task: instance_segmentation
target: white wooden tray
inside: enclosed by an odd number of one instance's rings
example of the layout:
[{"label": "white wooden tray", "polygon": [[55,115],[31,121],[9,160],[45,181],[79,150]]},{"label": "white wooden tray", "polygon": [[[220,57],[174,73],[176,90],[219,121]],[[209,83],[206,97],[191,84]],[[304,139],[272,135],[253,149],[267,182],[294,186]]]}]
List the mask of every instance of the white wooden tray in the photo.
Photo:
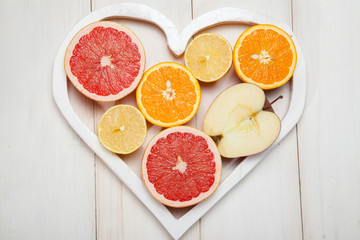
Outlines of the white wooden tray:
[{"label": "white wooden tray", "polygon": [[[257,165],[289,132],[295,126],[301,115],[304,107],[306,90],[306,71],[305,60],[298,42],[290,28],[286,25],[272,18],[247,10],[235,8],[222,8],[203,15],[195,19],[180,33],[172,22],[162,14],[155,10],[144,5],[129,3],[122,3],[100,9],[91,13],[79,22],[68,34],[58,50],[53,67],[53,95],[60,110],[70,125],[83,140],[104,162],[114,173],[143,203],[156,217],[174,239],[178,239],[200,218]],[[251,25],[267,23],[275,25],[285,30],[292,38],[295,44],[298,56],[296,69],[292,80],[281,88],[265,92],[270,101],[282,93],[284,100],[273,107],[282,120],[282,127],[280,135],[274,144],[264,152],[244,159],[224,159],[222,181],[216,192],[210,197],[194,207],[181,210],[177,210],[166,207],[153,198],[146,188],[139,176],[142,153],[149,139],[162,129],[159,127],[150,125],[147,138],[144,145],[134,153],[121,159],[118,155],[113,154],[103,147],[100,143],[97,136],[93,131],[89,130],[73,109],[68,94],[68,83],[64,69],[63,62],[65,51],[72,37],[82,28],[90,23],[108,18],[125,19],[135,19],[138,25],[154,26],[144,22],[148,22],[160,28],[165,35],[168,47],[175,56],[180,56],[184,51],[189,40],[197,33],[201,31],[207,31],[218,32],[226,37],[231,32],[227,37],[235,41],[244,29]],[[201,123],[206,111],[213,100],[221,91],[230,86],[240,82],[232,69],[224,78],[213,84],[201,84],[202,98],[198,113],[190,123],[196,127],[201,128]],[[141,29],[135,29],[131,27],[139,37],[147,50],[146,41],[153,41],[150,46],[154,44],[154,39],[142,38]],[[147,68],[161,59],[147,54]],[[134,96],[129,95],[119,102],[128,103],[135,105]],[[169,57],[168,61],[183,61],[180,58],[176,59],[165,54]],[[128,162],[136,162],[135,166],[129,167]],[[160,36],[151,36],[155,39]]]}]

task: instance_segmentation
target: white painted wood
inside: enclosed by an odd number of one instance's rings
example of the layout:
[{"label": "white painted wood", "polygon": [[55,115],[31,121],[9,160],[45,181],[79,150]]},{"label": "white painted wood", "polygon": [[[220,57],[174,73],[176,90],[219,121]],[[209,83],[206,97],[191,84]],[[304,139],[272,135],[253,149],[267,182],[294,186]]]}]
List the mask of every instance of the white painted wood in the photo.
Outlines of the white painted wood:
[{"label": "white painted wood", "polygon": [[[123,186],[121,182],[107,166],[103,163],[101,159],[97,158],[96,164],[97,208],[97,223],[98,227],[97,231],[98,239],[146,239],[150,236],[156,236],[156,239],[166,239],[170,238],[169,233],[164,229],[156,218],[138,199],[133,193]],[[146,69],[161,61],[176,61],[183,64],[183,60],[175,58],[168,50],[165,36],[161,30],[152,26],[153,25],[141,22],[122,19],[118,19],[117,21],[131,28],[141,40],[146,39],[148,40],[143,42],[146,52]],[[172,5],[166,4],[166,1],[152,1],[150,6],[161,12],[174,22],[177,28],[182,29],[187,23],[191,21],[191,2],[177,2]],[[146,144],[130,156],[124,156],[125,161],[136,174],[140,177],[140,160]],[[103,112],[115,103],[103,104],[95,103],[95,113],[96,126]],[[184,235],[183,239],[198,239],[199,233],[199,228],[197,223]],[[113,1],[95,0],[92,5],[94,10],[119,2]],[[136,106],[135,95],[133,94],[115,104],[126,103]],[[153,127],[154,134],[161,128]],[[148,135],[147,143],[150,138]]]},{"label": "white painted wood", "polygon": [[308,92],[304,114],[298,126],[299,132],[299,151],[304,227],[304,239],[360,239],[360,149],[359,145],[360,129],[359,125],[360,119],[360,97],[359,93],[360,85],[358,72],[360,61],[358,57],[360,53],[359,39],[360,1],[328,1],[324,4],[318,1],[295,1],[294,8],[294,30],[303,46],[307,61],[308,69]]},{"label": "white painted wood", "polygon": [[[50,1],[40,0],[20,1],[6,0],[0,2],[0,42],[0,103],[1,121],[0,130],[0,239],[95,239],[93,154],[64,121],[56,108],[51,95],[51,65],[59,44],[71,27],[90,11],[89,1],[82,0]],[[346,0],[341,2],[332,0],[327,2],[304,0],[293,0],[294,31],[304,49],[308,68],[308,92],[305,112],[299,124],[299,148],[304,224],[304,239],[360,239],[359,149],[358,145],[359,131],[358,84],[356,72],[360,50],[358,44],[359,1]],[[294,151],[295,134],[293,130],[260,164],[201,219],[201,223],[188,231],[184,236],[190,239],[297,239],[299,230],[296,220],[299,216],[295,190]],[[98,239],[164,239],[170,237],[139,200],[126,188],[121,189],[121,185],[115,175],[110,172],[97,178],[98,190],[97,195],[98,207]],[[215,1],[193,0],[198,16],[219,7],[237,7],[249,9],[275,17],[290,25],[291,13],[290,2],[255,0],[251,1],[233,0]],[[92,103],[86,100],[69,85],[70,100],[80,118],[90,129],[95,118],[88,117]],[[187,24],[177,12],[177,6],[163,13],[175,23]],[[165,0],[139,1],[160,10],[168,8]],[[111,3],[106,1],[95,1],[92,6],[97,8]],[[97,173],[106,167],[97,161]],[[121,207],[124,201],[129,202],[125,213]],[[145,230],[139,229],[147,224]],[[124,229],[123,220],[127,222]]]},{"label": "white painted wood", "polygon": [[[71,27],[90,11],[89,1],[50,1],[41,0],[37,1],[0,1],[0,19],[2,23],[0,27],[1,44],[0,49],[0,110],[1,114],[0,135],[0,239],[95,239],[95,207],[94,154],[69,126],[58,110],[52,96],[52,70],[53,60],[61,42]],[[80,107],[83,105],[92,105],[89,101],[79,99],[79,94],[70,87],[69,94],[80,117],[87,119],[85,123],[91,130],[93,124],[92,113]]]},{"label": "white painted wood", "polygon": [[[231,191],[210,211],[201,219],[201,236],[205,239],[302,239],[300,200],[298,172],[296,131],[294,130],[286,137],[276,149],[265,158],[261,164],[255,168],[253,172],[243,180]],[[194,0],[194,17],[225,6],[230,6],[246,8],[269,15],[291,25],[291,1],[286,0],[270,1],[212,1]],[[244,26],[227,26],[226,28],[218,27],[207,30],[209,32],[216,32],[226,37],[233,47],[239,35],[248,27]],[[290,98],[291,82],[278,89],[266,92],[269,99],[273,99],[282,93],[285,99]],[[283,101],[274,105],[276,113],[283,117],[287,112],[289,105]],[[224,81],[240,81],[233,69],[225,77]]]},{"label": "white painted wood", "polygon": [[[246,10],[227,8],[208,13],[195,19],[179,34],[174,25],[165,16],[146,6],[126,3],[126,4],[116,5],[98,10],[90,14],[76,25],[68,35],[61,46],[55,59],[53,73],[53,91],[55,99],[61,111],[70,124],[74,129],[95,153],[102,158],[107,165],[133,192],[149,209],[165,227],[174,238],[178,238],[219,200],[252,169],[256,166],[259,161],[270,152],[295,125],[301,115],[303,107],[305,94],[305,64],[301,49],[296,39],[293,35],[289,27],[276,20],[254,12]],[[168,209],[152,198],[145,188],[140,179],[130,168],[127,164],[101,146],[96,135],[87,128],[81,121],[73,110],[68,100],[65,77],[65,73],[63,69],[63,56],[67,46],[73,35],[81,28],[91,22],[115,16],[121,16],[142,19],[157,24],[163,31],[167,38],[169,48],[175,53],[179,54],[184,51],[184,42],[187,42],[191,36],[191,33],[195,33],[205,27],[220,23],[222,21],[228,22],[231,21],[250,23],[269,23],[280,26],[290,34],[293,39],[298,51],[298,60],[297,69],[294,74],[293,87],[289,109],[282,121],[282,129],[278,139],[272,147],[262,153],[248,158],[235,168],[231,174],[225,179],[214,194],[209,198],[194,207],[179,219],[174,218]],[[149,137],[153,134],[154,127],[149,129]]]}]

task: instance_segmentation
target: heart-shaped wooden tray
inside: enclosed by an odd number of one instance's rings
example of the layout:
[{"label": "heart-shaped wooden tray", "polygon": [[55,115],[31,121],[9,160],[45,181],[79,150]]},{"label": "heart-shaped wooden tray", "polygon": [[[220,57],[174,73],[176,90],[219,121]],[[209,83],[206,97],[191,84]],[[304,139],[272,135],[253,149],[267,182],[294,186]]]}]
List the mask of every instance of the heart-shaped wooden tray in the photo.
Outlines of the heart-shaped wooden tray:
[{"label": "heart-shaped wooden tray", "polygon": [[[306,71],[305,60],[298,42],[290,28],[286,25],[272,18],[247,10],[235,8],[222,8],[200,16],[187,25],[181,33],[167,17],[155,10],[145,5],[127,3],[123,3],[103,8],[93,12],[80,21],[68,34],[58,50],[53,67],[53,95],[58,106],[67,121],[74,130],[83,140],[104,162],[114,173],[143,203],[156,217],[174,239],[178,239],[201,217],[256,166],[289,132],[295,126],[303,111],[306,91]],[[291,81],[280,88],[265,93],[270,101],[281,94],[284,98],[281,103],[274,105],[275,111],[280,117],[282,126],[280,135],[274,144],[263,152],[244,159],[224,159],[222,181],[216,192],[212,196],[193,207],[180,210],[167,208],[152,197],[141,180],[140,173],[140,164],[143,151],[147,143],[161,128],[153,125],[149,125],[147,140],[141,148],[128,156],[119,156],[110,152],[101,145],[97,136],[93,131],[89,130],[74,110],[68,95],[68,83],[63,64],[65,51],[72,37],[82,28],[90,23],[110,18],[128,25],[135,32],[143,43],[146,51],[150,52],[147,56],[147,64],[146,69],[161,61],[176,61],[183,64],[183,60],[177,57],[183,53],[190,39],[197,33],[205,31],[217,32],[224,36],[233,44],[241,33],[250,26],[256,24],[273,24],[285,30],[292,38],[296,46],[298,58],[295,72]],[[230,86],[241,82],[232,69],[223,79],[211,84],[201,84],[202,98],[199,110],[195,117],[189,124],[201,129],[201,122],[210,104],[220,92]],[[122,100],[112,104],[123,103],[135,105],[134,94],[126,97]],[[165,41],[173,55],[168,53],[168,49],[163,49]],[[154,24],[157,28],[153,30],[143,30],[147,28],[152,28]],[[130,167],[129,162],[135,163]],[[134,19],[129,21],[123,19]]]}]

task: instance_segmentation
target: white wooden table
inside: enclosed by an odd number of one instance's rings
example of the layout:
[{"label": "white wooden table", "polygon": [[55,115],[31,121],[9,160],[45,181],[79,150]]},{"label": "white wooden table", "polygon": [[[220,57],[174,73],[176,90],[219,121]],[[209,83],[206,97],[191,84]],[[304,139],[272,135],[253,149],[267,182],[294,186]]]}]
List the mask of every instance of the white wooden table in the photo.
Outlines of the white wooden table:
[{"label": "white wooden table", "polygon": [[[189,230],[181,239],[360,239],[360,93],[360,82],[356,73],[360,63],[360,2],[348,0],[341,1],[301,0],[234,0],[218,1],[212,0],[154,1],[139,0],[131,2],[144,3],[163,13],[181,29],[194,18],[212,10],[222,7],[235,7],[251,9],[278,19],[291,26],[303,49],[307,63],[307,94],[304,114],[296,128],[243,180]],[[64,37],[77,22],[92,11],[120,1],[102,0],[1,0],[0,5],[0,114],[0,239],[170,239],[170,235],[134,195],[119,181],[70,128],[55,105],[52,95],[52,65],[57,50]],[[94,129],[105,105],[99,105],[79,95],[73,88],[69,87],[70,97],[77,112],[90,128]]]}]

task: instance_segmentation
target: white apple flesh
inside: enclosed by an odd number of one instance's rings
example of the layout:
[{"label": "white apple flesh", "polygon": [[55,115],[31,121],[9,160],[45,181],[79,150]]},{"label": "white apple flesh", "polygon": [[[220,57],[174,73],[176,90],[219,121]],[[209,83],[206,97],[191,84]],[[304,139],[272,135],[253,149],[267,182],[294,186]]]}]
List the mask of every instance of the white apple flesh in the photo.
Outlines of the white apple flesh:
[{"label": "white apple flesh", "polygon": [[204,132],[211,136],[216,141],[219,151],[222,156],[230,158],[248,156],[258,153],[268,148],[276,139],[280,133],[281,125],[281,121],[275,113],[263,110],[265,102],[265,95],[263,90],[254,84],[242,83],[233,86],[222,92],[214,101],[205,115],[203,122],[203,128]]}]

